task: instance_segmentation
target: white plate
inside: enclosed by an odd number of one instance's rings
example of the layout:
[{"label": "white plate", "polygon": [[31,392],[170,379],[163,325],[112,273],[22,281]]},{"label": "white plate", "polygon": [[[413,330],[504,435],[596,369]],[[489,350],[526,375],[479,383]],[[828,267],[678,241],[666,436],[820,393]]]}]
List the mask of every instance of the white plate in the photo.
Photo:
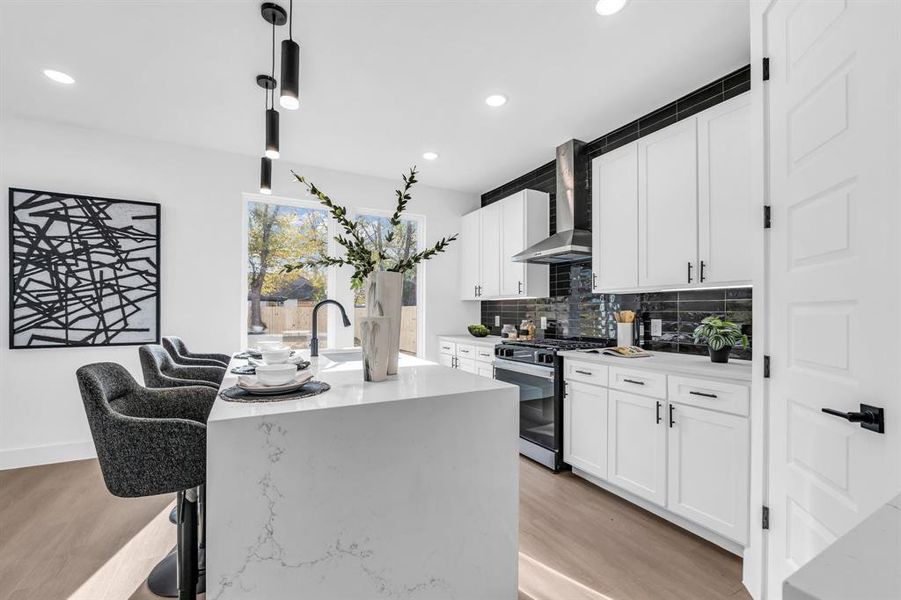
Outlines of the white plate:
[{"label": "white plate", "polygon": [[237,384],[241,389],[251,394],[264,395],[271,395],[291,392],[297,390],[312,379],[312,373],[308,372],[299,372],[293,381],[279,385],[265,385],[258,382],[256,376],[239,376]]}]

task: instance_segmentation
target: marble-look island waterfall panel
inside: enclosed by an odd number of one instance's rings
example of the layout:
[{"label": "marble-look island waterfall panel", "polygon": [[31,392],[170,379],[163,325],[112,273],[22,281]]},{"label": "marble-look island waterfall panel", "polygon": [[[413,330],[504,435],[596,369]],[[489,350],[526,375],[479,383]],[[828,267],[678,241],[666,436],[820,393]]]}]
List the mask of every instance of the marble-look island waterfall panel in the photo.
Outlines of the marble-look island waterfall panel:
[{"label": "marble-look island waterfall panel", "polygon": [[[363,382],[360,361],[336,364],[323,357],[312,359],[316,378],[331,384],[331,391],[305,399],[243,405],[217,399],[208,423],[207,599],[216,600],[279,598],[352,599],[393,598],[431,600],[517,597],[518,513],[518,395],[514,386],[403,356],[398,374],[381,383]],[[234,376],[227,375],[222,387],[234,385]]]}]

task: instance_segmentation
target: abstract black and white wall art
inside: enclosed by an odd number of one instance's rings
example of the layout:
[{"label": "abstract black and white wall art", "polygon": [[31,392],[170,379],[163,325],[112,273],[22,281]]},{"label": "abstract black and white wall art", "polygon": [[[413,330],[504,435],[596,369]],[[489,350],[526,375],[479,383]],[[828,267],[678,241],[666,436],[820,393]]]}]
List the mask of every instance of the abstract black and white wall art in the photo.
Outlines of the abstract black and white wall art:
[{"label": "abstract black and white wall art", "polygon": [[160,314],[160,204],[9,188],[10,348],[34,348],[152,344],[159,340]]}]

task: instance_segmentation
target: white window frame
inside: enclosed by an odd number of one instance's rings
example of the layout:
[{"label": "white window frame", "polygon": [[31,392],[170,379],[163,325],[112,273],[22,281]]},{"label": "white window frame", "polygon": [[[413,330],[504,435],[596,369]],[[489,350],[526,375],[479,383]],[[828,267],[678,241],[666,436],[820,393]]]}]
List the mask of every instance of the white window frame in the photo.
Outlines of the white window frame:
[{"label": "white window frame", "polygon": [[[249,203],[253,202],[325,211],[328,235],[327,250],[331,256],[343,255],[343,249],[333,239],[341,231],[337,222],[328,214],[328,210],[317,200],[300,199],[254,193],[244,193],[242,197],[241,240],[241,289],[242,307],[239,323],[241,343],[247,339],[248,325],[247,297],[249,292],[248,279],[248,233]],[[350,328],[343,328],[337,310],[328,310],[328,339],[323,348],[352,347],[355,325],[354,294],[350,284],[351,267],[328,267],[327,272],[327,294],[329,298],[334,298],[344,306],[352,323]],[[424,346],[426,314],[425,297],[426,265],[422,263],[416,266],[417,292],[417,357],[425,356]],[[417,228],[417,251],[424,250],[426,235],[426,219],[424,215],[405,212],[402,216],[403,220],[415,221]],[[359,216],[370,216],[390,218],[394,211],[364,207],[348,207],[348,218],[353,219]]]}]

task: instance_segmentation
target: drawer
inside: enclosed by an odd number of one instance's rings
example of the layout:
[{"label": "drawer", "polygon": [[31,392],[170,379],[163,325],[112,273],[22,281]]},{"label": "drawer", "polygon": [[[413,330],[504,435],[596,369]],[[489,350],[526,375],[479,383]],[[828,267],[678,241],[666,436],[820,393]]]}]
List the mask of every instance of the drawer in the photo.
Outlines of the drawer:
[{"label": "drawer", "polygon": [[494,346],[476,346],[476,360],[483,363],[493,363],[494,359]]},{"label": "drawer", "polygon": [[667,395],[667,376],[661,373],[639,369],[633,369],[617,366],[611,366],[609,376],[609,387],[655,398],[666,399]]},{"label": "drawer", "polygon": [[572,360],[568,357],[564,359],[564,379],[567,381],[575,381],[603,386],[606,386],[608,381],[608,366],[595,363]]},{"label": "drawer", "polygon": [[442,354],[455,355],[456,351],[456,343],[441,339],[439,341],[440,353]]},{"label": "drawer", "polygon": [[747,386],[722,382],[721,381],[677,376],[670,376],[669,381],[669,401],[678,403],[716,410],[742,416],[749,416],[749,390]]},{"label": "drawer", "polygon": [[458,343],[456,345],[456,354],[459,359],[467,359],[476,360],[476,348],[474,345]]}]

